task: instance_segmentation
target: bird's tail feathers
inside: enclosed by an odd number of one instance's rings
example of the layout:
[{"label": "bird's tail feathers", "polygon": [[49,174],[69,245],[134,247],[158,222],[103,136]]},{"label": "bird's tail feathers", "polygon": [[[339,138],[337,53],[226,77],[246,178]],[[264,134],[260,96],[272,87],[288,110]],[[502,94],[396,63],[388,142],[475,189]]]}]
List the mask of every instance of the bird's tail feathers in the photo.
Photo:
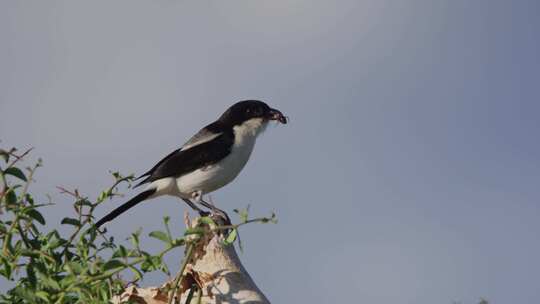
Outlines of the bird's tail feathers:
[{"label": "bird's tail feathers", "polygon": [[[136,188],[146,183],[147,183],[149,178],[147,176],[146,178],[139,182],[134,186],[132,187],[135,188]],[[134,180],[138,180],[144,176],[141,176],[137,178]]]},{"label": "bird's tail feathers", "polygon": [[129,209],[141,202],[147,199],[156,192],[156,189],[149,189],[140,193],[125,203],[118,207],[102,218],[94,225],[98,228],[105,223],[110,221],[114,219]]}]

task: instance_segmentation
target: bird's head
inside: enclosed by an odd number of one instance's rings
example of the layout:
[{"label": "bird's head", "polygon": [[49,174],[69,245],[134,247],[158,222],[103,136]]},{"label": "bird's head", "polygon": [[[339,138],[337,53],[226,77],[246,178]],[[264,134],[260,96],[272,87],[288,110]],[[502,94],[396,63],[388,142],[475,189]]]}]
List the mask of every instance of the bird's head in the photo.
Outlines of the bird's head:
[{"label": "bird's head", "polygon": [[272,108],[262,101],[254,100],[244,100],[236,103],[226,110],[219,119],[222,123],[233,126],[237,126],[252,122],[256,122],[265,123],[273,120],[283,124],[287,124],[287,118],[278,110]]}]

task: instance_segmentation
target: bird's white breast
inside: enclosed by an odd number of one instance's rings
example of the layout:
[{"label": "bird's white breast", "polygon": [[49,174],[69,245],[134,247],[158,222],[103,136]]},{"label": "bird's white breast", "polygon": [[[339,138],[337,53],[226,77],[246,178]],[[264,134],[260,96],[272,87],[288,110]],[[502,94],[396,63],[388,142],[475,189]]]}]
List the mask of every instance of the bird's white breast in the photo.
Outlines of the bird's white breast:
[{"label": "bird's white breast", "polygon": [[176,183],[180,196],[189,198],[193,192],[200,191],[204,194],[214,191],[224,186],[232,181],[240,172],[246,164],[253,150],[258,135],[265,129],[267,122],[261,119],[251,119],[238,126],[234,126],[234,142],[229,155],[217,163],[176,178]]}]

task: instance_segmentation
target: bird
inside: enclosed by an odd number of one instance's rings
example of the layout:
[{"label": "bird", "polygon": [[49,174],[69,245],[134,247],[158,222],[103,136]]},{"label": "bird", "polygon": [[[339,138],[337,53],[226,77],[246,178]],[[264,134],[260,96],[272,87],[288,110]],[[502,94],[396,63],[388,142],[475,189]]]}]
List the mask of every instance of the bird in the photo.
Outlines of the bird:
[{"label": "bird", "polygon": [[140,181],[134,188],[146,185],[146,189],[112,211],[95,223],[97,228],[114,219],[131,208],[144,201],[166,195],[179,197],[202,216],[210,214],[195,205],[198,204],[229,217],[221,210],[203,200],[204,195],[219,189],[232,182],[240,173],[250,158],[257,138],[266,128],[270,121],[275,121],[282,124],[287,124],[288,118],[280,111],[259,100],[243,100],[232,105],[215,121],[207,125],[193,136],[179,148],[163,158],[149,170],[135,179]]}]

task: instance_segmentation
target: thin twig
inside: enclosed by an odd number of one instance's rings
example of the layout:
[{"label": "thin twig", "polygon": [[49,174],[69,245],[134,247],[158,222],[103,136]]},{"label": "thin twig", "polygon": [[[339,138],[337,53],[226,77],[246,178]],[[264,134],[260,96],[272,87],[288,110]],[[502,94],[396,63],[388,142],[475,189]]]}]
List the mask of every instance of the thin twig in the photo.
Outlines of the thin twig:
[{"label": "thin twig", "polygon": [[12,162],[12,163],[8,165],[8,168],[14,166],[18,161],[22,159],[34,149],[33,147],[32,147],[28,149],[19,156],[14,153],[14,151],[8,151],[9,155],[13,156],[15,158]]},{"label": "thin twig", "polygon": [[256,222],[266,223],[271,222],[273,222],[273,218],[261,217],[259,218],[251,219],[244,222],[238,224],[226,225],[217,226],[211,229],[214,230],[219,230],[236,229],[244,225]]},{"label": "thin twig", "polygon": [[[7,231],[4,237],[4,245],[2,249],[2,254],[5,256],[8,252],[8,246],[11,242],[11,236],[12,232],[20,226],[20,222],[21,214],[17,213],[15,217]],[[20,194],[21,200],[18,202],[21,206],[28,189],[30,183],[31,183],[34,171],[41,165],[38,162],[30,171],[27,181],[22,190]],[[21,156],[21,158],[28,153],[31,149]],[[24,243],[27,244],[27,241]]]},{"label": "thin twig", "polygon": [[184,276],[183,274],[187,265],[190,260],[193,253],[194,245],[193,243],[192,243],[188,245],[186,254],[181,266],[180,270],[177,276],[173,285],[173,288],[171,292],[168,300],[168,304],[172,304],[173,302],[174,296],[178,287],[181,283]]}]

